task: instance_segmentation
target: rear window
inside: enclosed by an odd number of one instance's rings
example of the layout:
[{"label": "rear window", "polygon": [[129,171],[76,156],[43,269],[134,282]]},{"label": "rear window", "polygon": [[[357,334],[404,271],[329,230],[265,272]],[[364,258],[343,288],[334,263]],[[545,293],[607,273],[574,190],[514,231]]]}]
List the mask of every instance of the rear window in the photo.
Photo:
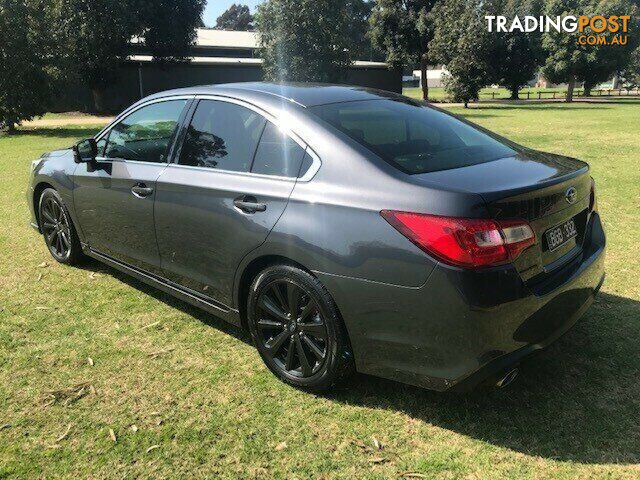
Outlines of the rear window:
[{"label": "rear window", "polygon": [[313,107],[312,111],[322,119],[372,151],[405,173],[416,174],[455,168],[487,162],[515,154],[514,150],[504,143],[474,127],[452,116],[432,108],[399,100],[383,99],[330,104]]}]

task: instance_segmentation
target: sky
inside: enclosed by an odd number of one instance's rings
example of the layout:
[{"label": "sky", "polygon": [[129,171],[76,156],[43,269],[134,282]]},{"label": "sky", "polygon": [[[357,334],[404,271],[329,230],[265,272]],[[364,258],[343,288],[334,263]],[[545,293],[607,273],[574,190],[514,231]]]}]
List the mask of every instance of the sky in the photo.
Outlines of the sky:
[{"label": "sky", "polygon": [[254,14],[256,5],[262,1],[260,0],[208,0],[203,17],[204,22],[207,27],[214,27],[218,16],[234,3],[244,4],[249,6],[252,12]]}]

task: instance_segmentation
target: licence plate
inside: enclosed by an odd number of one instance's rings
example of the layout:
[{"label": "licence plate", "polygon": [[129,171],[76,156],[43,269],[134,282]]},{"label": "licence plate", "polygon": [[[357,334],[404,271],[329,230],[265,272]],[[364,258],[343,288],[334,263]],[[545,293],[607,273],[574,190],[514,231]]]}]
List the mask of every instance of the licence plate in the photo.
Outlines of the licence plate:
[{"label": "licence plate", "polygon": [[548,230],[545,234],[547,242],[548,248],[551,252],[563,245],[571,239],[577,236],[577,232],[574,219],[572,218],[564,223]]}]

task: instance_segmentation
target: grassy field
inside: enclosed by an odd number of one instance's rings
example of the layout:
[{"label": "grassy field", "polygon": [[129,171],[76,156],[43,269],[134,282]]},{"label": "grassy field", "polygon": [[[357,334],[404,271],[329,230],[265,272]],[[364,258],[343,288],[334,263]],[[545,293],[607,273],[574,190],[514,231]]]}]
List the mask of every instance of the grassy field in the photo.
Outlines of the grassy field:
[{"label": "grassy field", "polygon": [[640,478],[640,322],[640,105],[632,101],[611,104],[482,105],[459,113],[531,147],[579,157],[591,162],[598,187],[599,203],[608,236],[607,279],[601,296],[577,327],[544,354],[523,365],[521,377],[506,390],[458,396],[437,394],[371,377],[356,376],[350,387],[320,397],[299,392],[280,383],[268,372],[242,332],[95,262],[77,270],[53,263],[41,238],[29,227],[24,195],[30,161],[45,151],[64,146],[95,131],[95,126],[29,130],[0,140],[0,416],[0,478],[347,478],[466,478],[471,479]]}]

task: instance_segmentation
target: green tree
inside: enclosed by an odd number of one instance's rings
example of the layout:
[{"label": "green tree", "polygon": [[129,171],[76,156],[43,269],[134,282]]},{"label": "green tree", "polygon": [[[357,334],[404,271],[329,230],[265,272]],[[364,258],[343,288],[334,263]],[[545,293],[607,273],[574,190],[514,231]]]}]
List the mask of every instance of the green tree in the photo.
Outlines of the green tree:
[{"label": "green tree", "polygon": [[265,78],[271,81],[298,81],[337,82],[343,78],[352,60],[354,42],[350,35],[352,16],[351,2],[345,0],[268,0],[257,7],[256,24],[260,37]]},{"label": "green tree", "polygon": [[143,33],[145,49],[157,60],[162,62],[183,61],[196,37],[196,27],[200,26],[202,14],[207,0],[141,0],[142,23],[137,27]]},{"label": "green tree", "polygon": [[[542,71],[546,78],[555,83],[568,83],[567,102],[571,102],[573,98],[573,92],[577,82],[585,82],[585,94],[589,94],[591,89],[598,83],[607,80],[618,70],[622,69],[630,59],[631,52],[637,41],[633,34],[633,26],[628,36],[630,41],[626,46],[616,45],[581,45],[578,38],[582,35],[590,35],[594,33],[587,27],[584,32],[577,31],[571,34],[564,32],[560,33],[553,30],[543,35],[543,44],[547,57]],[[545,13],[550,16],[563,15],[630,15],[637,23],[637,8],[628,0],[610,0],[606,2],[600,2],[596,0],[548,0]],[[609,32],[604,32],[598,34],[606,37],[608,42],[612,38],[613,34]]]},{"label": "green tree", "polygon": [[215,28],[223,30],[242,31],[252,31],[254,28],[254,18],[251,14],[248,6],[234,3],[224,12],[217,18],[216,24]]},{"label": "green tree", "polygon": [[[544,61],[544,52],[542,48],[542,35],[539,31],[531,32],[522,32],[515,30],[511,32],[492,32],[493,45],[491,62],[495,71],[495,82],[506,87],[511,92],[511,99],[518,99],[518,92],[523,87],[534,77]],[[484,8],[490,8],[495,15],[503,15],[509,19],[518,16],[522,18],[527,15],[539,17],[542,13],[543,5],[543,0],[507,0],[497,4],[497,11],[490,5]]]},{"label": "green tree", "polygon": [[491,63],[493,44],[495,40],[488,31],[484,18],[485,12],[485,0],[443,0],[435,5],[432,11],[433,25],[433,38],[430,44],[430,51],[433,59],[445,65],[450,74],[445,80],[445,89],[454,101],[464,103],[465,109],[470,101],[478,99],[480,89],[490,83],[496,76],[495,71]]},{"label": "green tree", "polygon": [[628,63],[620,73],[620,80],[623,86],[628,89],[640,88],[640,46],[632,52]]},{"label": "green tree", "polygon": [[424,101],[428,99],[428,86],[426,73],[430,59],[428,47],[433,31],[430,13],[436,1],[432,0],[376,0],[370,20],[371,29],[370,33],[373,44],[386,54],[386,60],[390,67],[396,69],[402,69],[407,66],[420,62],[421,80]]},{"label": "green tree", "polygon": [[67,70],[76,74],[92,91],[95,109],[99,111],[104,111],[104,90],[117,80],[121,66],[131,52],[131,39],[137,37],[142,41],[143,45],[156,60],[162,62],[182,59],[188,54],[188,47],[193,41],[194,29],[199,23],[205,0],[163,0],[159,1],[143,0],[58,0],[58,15],[61,32],[61,57]]},{"label": "green tree", "polygon": [[37,0],[0,0],[0,128],[7,128],[10,134],[20,122],[45,113],[53,91],[54,68],[49,54],[50,48],[48,42],[51,38],[49,27],[51,23],[44,2]]}]

